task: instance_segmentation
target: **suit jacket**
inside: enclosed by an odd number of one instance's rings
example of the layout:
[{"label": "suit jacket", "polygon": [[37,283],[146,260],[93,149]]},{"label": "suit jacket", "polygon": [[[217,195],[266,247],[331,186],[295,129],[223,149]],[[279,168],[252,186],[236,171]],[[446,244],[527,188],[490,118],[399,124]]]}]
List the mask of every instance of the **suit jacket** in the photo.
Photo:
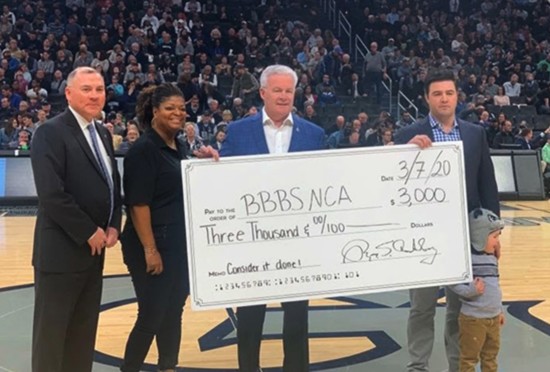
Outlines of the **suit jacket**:
[{"label": "suit jacket", "polygon": [[546,138],[544,134],[545,133],[543,133],[536,136],[534,136],[532,140],[528,142],[524,137],[517,137],[515,142],[516,144],[520,144],[524,150],[534,149],[538,149]]},{"label": "suit jacket", "polygon": [[[457,120],[464,149],[465,165],[465,175],[468,207],[468,211],[481,207],[488,209],[499,215],[500,211],[498,196],[498,191],[495,178],[493,165],[490,156],[485,133],[483,127],[458,119]],[[397,144],[405,144],[416,135],[427,135],[434,141],[433,132],[428,118],[427,118],[409,126],[403,128],[396,133],[393,140]]]},{"label": "suit jacket", "polygon": [[[220,153],[221,157],[228,156],[255,155],[256,154],[269,154],[269,149],[265,137],[262,120],[262,112],[257,114],[234,122],[229,124],[226,137]],[[289,152],[308,151],[324,149],[324,132],[320,127],[297,116],[293,115],[293,124],[291,140]]]},{"label": "suit jacket", "polygon": [[[110,212],[110,197],[108,184],[103,176],[98,163],[74,115],[68,109],[39,127],[33,136],[31,160],[39,203],[34,237],[33,264],[36,269],[49,272],[73,272],[86,270],[98,259],[103,260],[103,256],[92,256],[87,240],[93,235],[98,226],[106,229]],[[120,177],[117,167],[110,133],[101,126],[95,126],[106,149],[112,165],[114,192],[114,211],[109,225],[120,231],[121,215]]]}]

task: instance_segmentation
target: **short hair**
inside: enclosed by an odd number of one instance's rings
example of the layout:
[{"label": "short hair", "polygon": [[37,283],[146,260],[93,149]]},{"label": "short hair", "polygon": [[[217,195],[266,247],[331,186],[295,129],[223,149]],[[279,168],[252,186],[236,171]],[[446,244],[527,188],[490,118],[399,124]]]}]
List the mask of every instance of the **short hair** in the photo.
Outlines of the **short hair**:
[{"label": "short hair", "polygon": [[428,95],[429,93],[431,84],[435,82],[447,81],[451,81],[454,83],[456,91],[458,92],[458,85],[453,71],[449,69],[445,68],[439,68],[435,69],[430,69],[427,74],[424,83],[425,94]]},{"label": "short hair", "polygon": [[533,130],[529,128],[523,128],[520,133],[520,136],[523,137],[527,136],[528,134],[533,132]]},{"label": "short hair", "polygon": [[267,81],[270,76],[277,75],[288,75],[292,77],[294,82],[294,86],[296,86],[298,81],[297,75],[295,71],[289,67],[284,65],[272,65],[265,68],[262,73],[260,77],[260,86],[264,89],[267,85]]},{"label": "short hair", "polygon": [[87,74],[96,74],[101,77],[103,77],[97,70],[91,67],[87,66],[80,66],[82,67],[78,67],[70,72],[67,78],[67,86],[70,86],[78,73]]}]

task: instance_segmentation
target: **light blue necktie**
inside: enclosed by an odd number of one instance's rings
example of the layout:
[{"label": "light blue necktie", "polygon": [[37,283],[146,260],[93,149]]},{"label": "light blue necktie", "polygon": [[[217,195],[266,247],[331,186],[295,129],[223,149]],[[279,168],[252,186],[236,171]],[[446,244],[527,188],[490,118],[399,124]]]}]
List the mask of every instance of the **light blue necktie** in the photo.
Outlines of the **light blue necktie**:
[{"label": "light blue necktie", "polygon": [[114,206],[114,190],[113,179],[109,175],[108,169],[101,154],[97,138],[98,134],[94,123],[92,122],[87,127],[90,133],[94,154],[98,163],[103,176],[108,184],[110,196],[110,209],[108,226],[110,224],[113,212]]}]

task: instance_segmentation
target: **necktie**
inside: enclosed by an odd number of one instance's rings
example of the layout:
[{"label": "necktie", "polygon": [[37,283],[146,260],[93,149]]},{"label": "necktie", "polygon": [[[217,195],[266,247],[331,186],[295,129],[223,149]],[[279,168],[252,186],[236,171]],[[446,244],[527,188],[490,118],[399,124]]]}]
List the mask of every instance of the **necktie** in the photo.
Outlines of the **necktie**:
[{"label": "necktie", "polygon": [[93,151],[97,161],[100,169],[103,176],[107,182],[109,188],[110,200],[110,208],[108,224],[110,224],[113,212],[114,204],[114,190],[113,179],[109,175],[108,169],[102,156],[97,138],[97,131],[93,122],[87,126],[90,133],[91,138],[92,142]]}]

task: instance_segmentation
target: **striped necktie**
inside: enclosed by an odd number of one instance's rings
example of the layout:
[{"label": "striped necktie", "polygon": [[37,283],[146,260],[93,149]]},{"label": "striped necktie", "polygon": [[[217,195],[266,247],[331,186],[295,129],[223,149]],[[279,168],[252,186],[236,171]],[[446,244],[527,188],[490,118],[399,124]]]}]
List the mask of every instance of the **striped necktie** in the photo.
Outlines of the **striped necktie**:
[{"label": "striped necktie", "polygon": [[110,198],[110,209],[108,226],[110,224],[113,212],[114,206],[114,189],[113,178],[109,176],[108,169],[100,150],[98,141],[97,136],[98,138],[97,128],[96,130],[95,125],[92,121],[87,127],[90,133],[91,138],[92,142],[93,151],[104,179],[106,180],[109,188]]}]

